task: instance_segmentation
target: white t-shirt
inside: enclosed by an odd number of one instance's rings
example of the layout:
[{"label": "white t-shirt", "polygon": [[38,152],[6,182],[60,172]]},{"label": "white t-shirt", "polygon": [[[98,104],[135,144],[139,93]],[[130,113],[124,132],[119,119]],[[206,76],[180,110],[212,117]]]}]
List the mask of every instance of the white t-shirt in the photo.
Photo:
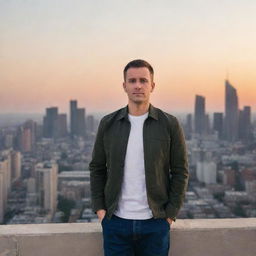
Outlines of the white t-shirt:
[{"label": "white t-shirt", "polygon": [[129,119],[131,123],[131,128],[128,141],[124,169],[124,175],[121,192],[119,200],[117,210],[113,213],[121,218],[132,219],[150,219],[153,215],[151,210],[149,207],[147,199],[145,177],[144,155],[143,140],[143,125],[145,120],[148,116],[148,112],[144,114],[139,116],[135,116],[128,114]]}]

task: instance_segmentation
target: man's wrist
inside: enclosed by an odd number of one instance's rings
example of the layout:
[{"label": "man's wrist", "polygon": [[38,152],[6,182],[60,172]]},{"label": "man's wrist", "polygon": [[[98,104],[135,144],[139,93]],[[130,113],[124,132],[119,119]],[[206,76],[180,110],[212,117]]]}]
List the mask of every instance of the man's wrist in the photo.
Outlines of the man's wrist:
[{"label": "man's wrist", "polygon": [[168,217],[167,220],[168,223],[171,224],[173,223],[171,222],[175,221],[173,219]]},{"label": "man's wrist", "polygon": [[99,209],[99,211],[98,209],[96,213],[98,217],[101,221],[103,219],[106,213],[106,210],[104,209]]}]

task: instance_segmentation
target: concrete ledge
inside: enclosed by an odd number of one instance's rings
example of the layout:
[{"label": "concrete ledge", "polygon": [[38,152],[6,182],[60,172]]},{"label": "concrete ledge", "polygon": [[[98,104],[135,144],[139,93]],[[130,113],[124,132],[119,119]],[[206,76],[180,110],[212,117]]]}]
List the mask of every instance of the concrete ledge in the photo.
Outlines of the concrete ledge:
[{"label": "concrete ledge", "polygon": [[[103,255],[101,227],[100,223],[70,223],[66,224],[29,224],[7,225],[0,225],[0,256],[73,256],[98,256]],[[171,246],[170,255],[173,256],[237,256],[256,256],[256,218],[237,218],[235,219],[194,219],[178,220],[171,225]]]}]

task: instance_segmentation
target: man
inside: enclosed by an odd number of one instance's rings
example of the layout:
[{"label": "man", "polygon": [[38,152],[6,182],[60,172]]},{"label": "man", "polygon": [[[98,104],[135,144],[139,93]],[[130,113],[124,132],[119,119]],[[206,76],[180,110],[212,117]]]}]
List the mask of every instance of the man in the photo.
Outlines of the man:
[{"label": "man", "polygon": [[123,87],[128,97],[128,105],[102,118],[99,125],[91,160],[89,167],[90,171],[92,204],[93,211],[97,214],[103,229],[104,250],[105,256],[124,256],[128,255],[151,256],[167,256],[170,246],[170,227],[183,203],[188,181],[188,166],[186,146],[183,131],[176,117],[166,113],[150,104],[150,95],[155,88],[153,67],[145,60],[133,60],[127,64],[124,70],[124,78]]}]

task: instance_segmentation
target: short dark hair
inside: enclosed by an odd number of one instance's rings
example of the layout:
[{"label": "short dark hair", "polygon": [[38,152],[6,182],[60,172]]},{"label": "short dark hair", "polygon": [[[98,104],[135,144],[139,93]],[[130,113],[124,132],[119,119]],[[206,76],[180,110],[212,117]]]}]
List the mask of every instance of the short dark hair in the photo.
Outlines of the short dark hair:
[{"label": "short dark hair", "polygon": [[152,81],[153,81],[154,72],[153,68],[147,61],[140,59],[135,59],[137,60],[130,61],[125,67],[123,71],[124,80],[125,82],[127,70],[130,68],[139,68],[144,67],[148,68],[149,71],[151,75]]}]

